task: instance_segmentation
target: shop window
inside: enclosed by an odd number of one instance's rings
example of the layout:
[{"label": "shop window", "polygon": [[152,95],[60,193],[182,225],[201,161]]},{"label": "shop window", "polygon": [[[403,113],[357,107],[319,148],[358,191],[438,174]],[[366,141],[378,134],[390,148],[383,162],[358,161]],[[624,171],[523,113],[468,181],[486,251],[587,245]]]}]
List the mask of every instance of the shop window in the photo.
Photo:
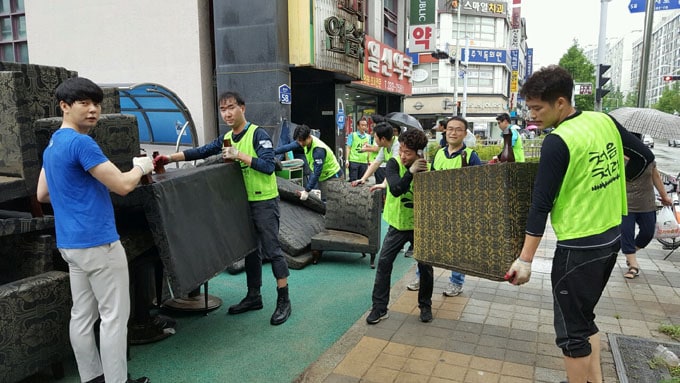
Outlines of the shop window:
[{"label": "shop window", "polygon": [[0,0],[0,61],[21,62],[28,62],[28,53],[26,27],[24,4],[24,0]]},{"label": "shop window", "polygon": [[384,25],[383,39],[383,43],[394,48],[398,48],[398,42],[397,38],[398,32],[398,15],[397,0],[385,0],[384,5],[384,17],[383,21]]}]

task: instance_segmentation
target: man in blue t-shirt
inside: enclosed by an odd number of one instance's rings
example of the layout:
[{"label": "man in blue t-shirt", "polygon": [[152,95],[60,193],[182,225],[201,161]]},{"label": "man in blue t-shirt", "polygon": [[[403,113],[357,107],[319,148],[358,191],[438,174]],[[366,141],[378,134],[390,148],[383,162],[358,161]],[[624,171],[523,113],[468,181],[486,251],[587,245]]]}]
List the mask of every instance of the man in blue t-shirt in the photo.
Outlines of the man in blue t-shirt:
[{"label": "man in blue t-shirt", "polygon": [[[134,190],[143,175],[151,173],[153,167],[151,157],[133,158],[133,169],[122,173],[103,153],[101,149],[88,133],[97,123],[100,117],[103,92],[96,84],[86,78],[71,78],[64,81],[55,91],[63,116],[62,126],[52,135],[43,156],[43,164],[37,185],[37,197],[40,202],[52,204],[55,220],[57,246],[63,258],[68,264],[73,305],[70,323],[70,338],[81,380],[85,382],[149,382],[149,378],[129,379],[127,371],[127,327],[130,311],[129,280],[126,254],[117,233],[110,191],[123,196]],[[95,341],[94,322],[101,318],[99,337],[102,351],[100,354]]]}]

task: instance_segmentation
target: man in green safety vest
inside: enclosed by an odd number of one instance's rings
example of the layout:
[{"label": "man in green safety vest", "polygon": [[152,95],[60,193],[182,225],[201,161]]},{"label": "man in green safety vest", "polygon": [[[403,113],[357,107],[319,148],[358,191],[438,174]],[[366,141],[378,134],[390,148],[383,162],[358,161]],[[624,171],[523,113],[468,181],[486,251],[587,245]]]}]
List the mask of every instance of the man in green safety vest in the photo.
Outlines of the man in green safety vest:
[{"label": "man in green safety vest", "polygon": [[368,168],[369,158],[369,153],[363,150],[364,144],[369,144],[371,136],[368,133],[368,120],[363,116],[357,125],[357,130],[348,135],[346,145],[346,150],[347,160],[345,166],[347,167],[349,175],[349,182],[354,181],[360,178]]},{"label": "man in green safety vest", "polygon": [[[410,128],[399,136],[399,153],[389,160],[386,167],[386,183],[372,186],[371,191],[382,188],[386,188],[386,197],[383,215],[383,219],[388,223],[389,227],[381,248],[372,295],[372,308],[366,319],[368,324],[375,324],[388,317],[388,307],[390,292],[391,274],[396,256],[407,242],[413,242],[414,236],[413,187],[413,178],[416,173],[427,171],[427,163],[422,156],[422,151],[428,143],[427,137],[422,130]],[[433,284],[433,266],[417,263],[421,278],[421,284],[418,294],[418,302],[420,310],[420,321],[429,323],[433,318],[431,309]]]},{"label": "man in green safety vest", "polygon": [[[554,325],[557,346],[562,349],[568,382],[603,382],[600,361],[600,335],[594,320],[594,310],[613,269],[620,246],[622,216],[627,213],[626,192],[626,179],[636,179],[654,159],[653,153],[639,140],[608,115],[596,112],[582,112],[575,110],[571,103],[574,82],[570,74],[563,68],[553,65],[534,72],[519,92],[525,99],[535,126],[556,128],[543,141],[539,166],[535,181],[522,251],[504,276],[514,285],[522,285],[530,280],[532,261],[541,241],[549,214],[557,239],[551,274],[554,308]],[[624,164],[624,155],[630,159]]]}]

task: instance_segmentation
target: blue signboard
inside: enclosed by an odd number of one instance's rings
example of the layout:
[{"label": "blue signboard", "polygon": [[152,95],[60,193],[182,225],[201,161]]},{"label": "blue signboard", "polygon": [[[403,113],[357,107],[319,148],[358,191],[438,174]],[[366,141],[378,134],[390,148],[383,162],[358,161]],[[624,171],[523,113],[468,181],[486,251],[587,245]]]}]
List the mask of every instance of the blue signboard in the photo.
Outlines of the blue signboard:
[{"label": "blue signboard", "polygon": [[287,84],[283,84],[279,86],[279,102],[282,104],[291,104],[292,100],[291,89]]},{"label": "blue signboard", "polygon": [[[467,57],[468,62],[477,63],[502,64],[506,64],[507,56],[507,50],[491,49],[470,49],[469,55]],[[462,57],[466,57],[466,48],[462,48],[463,53]]]},{"label": "blue signboard", "polygon": [[529,78],[533,72],[533,48],[528,48],[527,51],[526,58],[525,63],[526,61],[526,78]]},{"label": "blue signboard", "polygon": [[410,57],[412,61],[412,65],[418,65],[419,63],[419,53],[411,53],[407,48],[406,52],[406,56],[407,55]]},{"label": "blue signboard", "polygon": [[[657,11],[669,10],[676,9],[680,9],[680,1],[676,0],[655,0],[655,5],[654,10]],[[628,6],[630,13],[638,13],[645,12],[646,8],[646,0],[631,0]]]},{"label": "blue signboard", "polygon": [[516,49],[514,49],[510,51],[511,57],[511,70],[515,71],[519,69],[519,51]]}]

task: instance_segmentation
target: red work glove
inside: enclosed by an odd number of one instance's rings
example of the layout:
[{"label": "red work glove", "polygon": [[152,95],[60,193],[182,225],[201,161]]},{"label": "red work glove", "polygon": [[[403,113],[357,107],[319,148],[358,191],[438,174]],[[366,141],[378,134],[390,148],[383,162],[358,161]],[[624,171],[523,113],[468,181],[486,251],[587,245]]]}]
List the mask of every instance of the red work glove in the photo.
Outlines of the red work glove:
[{"label": "red work glove", "polygon": [[158,165],[162,166],[166,165],[171,162],[169,156],[163,155],[157,155],[153,160],[153,165],[155,169]]}]

